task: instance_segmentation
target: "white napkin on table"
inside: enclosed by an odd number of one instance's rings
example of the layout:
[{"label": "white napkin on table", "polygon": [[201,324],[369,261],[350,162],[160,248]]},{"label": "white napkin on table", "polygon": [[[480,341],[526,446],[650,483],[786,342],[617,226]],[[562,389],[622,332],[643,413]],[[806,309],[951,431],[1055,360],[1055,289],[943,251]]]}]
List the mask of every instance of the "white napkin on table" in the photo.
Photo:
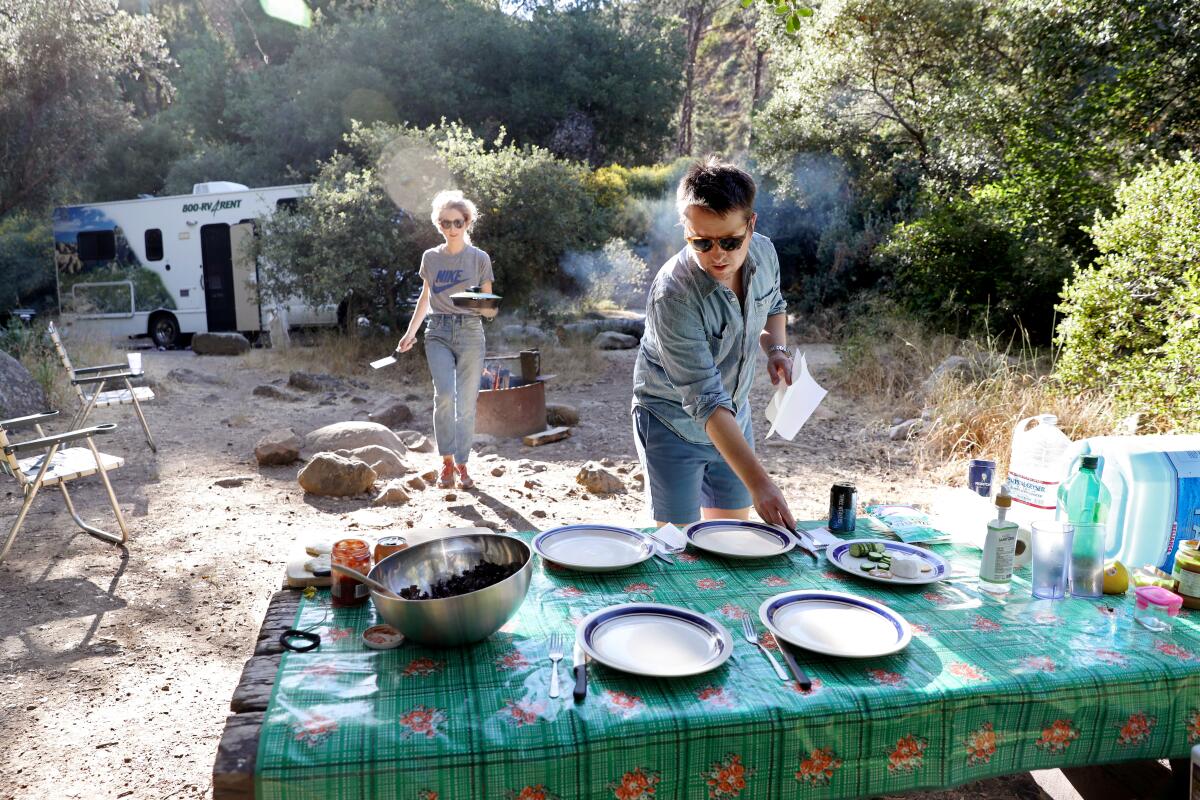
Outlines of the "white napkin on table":
[{"label": "white napkin on table", "polygon": [[669,523],[653,531],[654,536],[666,543],[673,549],[683,548],[687,542],[685,534],[679,528]]},{"label": "white napkin on table", "polygon": [[766,409],[766,419],[772,423],[767,438],[776,433],[788,440],[792,440],[828,392],[816,383],[808,371],[805,357],[798,349],[794,352],[790,386],[782,380]]}]

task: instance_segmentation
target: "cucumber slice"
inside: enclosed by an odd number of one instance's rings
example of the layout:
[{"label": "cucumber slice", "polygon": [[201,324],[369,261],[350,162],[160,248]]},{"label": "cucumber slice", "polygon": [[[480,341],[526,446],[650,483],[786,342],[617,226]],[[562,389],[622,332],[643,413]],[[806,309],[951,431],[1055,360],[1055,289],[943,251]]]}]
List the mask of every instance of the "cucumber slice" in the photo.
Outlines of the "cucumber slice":
[{"label": "cucumber slice", "polygon": [[881,542],[872,542],[869,546],[872,551],[883,554],[886,550],[886,545]]},{"label": "cucumber slice", "polygon": [[861,564],[860,569],[865,572],[870,572],[876,569],[877,565],[869,562]]},{"label": "cucumber slice", "polygon": [[852,557],[863,557],[867,551],[867,546],[861,543],[855,543],[850,546],[849,553]]},{"label": "cucumber slice", "polygon": [[882,562],[883,558],[882,554],[873,551],[867,554],[867,558],[872,562]]}]

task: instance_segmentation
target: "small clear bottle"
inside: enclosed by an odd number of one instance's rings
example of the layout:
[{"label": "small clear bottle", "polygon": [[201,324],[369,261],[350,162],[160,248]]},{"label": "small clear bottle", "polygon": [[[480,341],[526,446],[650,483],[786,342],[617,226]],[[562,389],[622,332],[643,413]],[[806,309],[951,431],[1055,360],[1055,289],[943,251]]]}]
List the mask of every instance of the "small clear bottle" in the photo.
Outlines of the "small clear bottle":
[{"label": "small clear bottle", "polygon": [[1010,591],[1019,526],[1014,522],[1005,520],[1006,513],[1013,502],[1006,483],[995,498],[997,518],[988,523],[982,554],[980,569],[980,589],[995,594],[1004,594]]}]

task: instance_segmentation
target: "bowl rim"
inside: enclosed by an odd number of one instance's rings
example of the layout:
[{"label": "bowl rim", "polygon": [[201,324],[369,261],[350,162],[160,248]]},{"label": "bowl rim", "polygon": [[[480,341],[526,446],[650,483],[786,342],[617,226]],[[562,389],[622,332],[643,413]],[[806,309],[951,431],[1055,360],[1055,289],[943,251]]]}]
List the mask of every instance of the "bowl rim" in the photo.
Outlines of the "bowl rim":
[{"label": "bowl rim", "polygon": [[507,582],[518,578],[532,563],[534,553],[532,547],[524,541],[514,536],[504,533],[482,534],[476,533],[442,537],[417,544],[388,555],[382,560],[373,565],[368,572],[368,577],[376,578],[371,573],[379,566],[388,560],[394,557],[418,548],[459,539],[468,539],[483,536],[509,539],[522,546],[526,552],[526,558],[516,572],[504,579],[481,589],[445,598],[434,598],[413,600],[400,597],[398,591],[395,597],[384,595],[376,590],[370,588],[370,594],[373,599],[377,597],[393,602],[410,603],[426,603],[436,601],[454,601],[501,585]]}]

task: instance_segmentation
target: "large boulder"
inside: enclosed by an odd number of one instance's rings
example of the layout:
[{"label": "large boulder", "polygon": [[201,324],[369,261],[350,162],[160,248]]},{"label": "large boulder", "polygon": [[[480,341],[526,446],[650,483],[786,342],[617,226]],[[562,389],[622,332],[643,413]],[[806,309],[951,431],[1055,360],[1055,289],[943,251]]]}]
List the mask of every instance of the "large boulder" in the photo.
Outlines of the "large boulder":
[{"label": "large boulder", "polygon": [[576,482],[586,488],[589,492],[598,495],[621,493],[625,491],[624,485],[620,478],[601,465],[591,460],[582,467],[576,477]]},{"label": "large boulder", "polygon": [[389,428],[396,428],[412,419],[413,415],[409,406],[399,401],[388,401],[376,407],[368,416],[369,420],[383,425]]},{"label": "large boulder", "polygon": [[218,376],[198,372],[189,368],[181,367],[170,370],[167,374],[166,377],[177,382],[190,384],[207,385],[225,385],[225,380]]},{"label": "large boulder", "polygon": [[251,348],[250,342],[240,333],[221,332],[215,333],[198,333],[193,336],[191,346],[193,352],[198,355],[240,355],[248,352]]},{"label": "large boulder", "polygon": [[303,441],[292,429],[285,428],[272,431],[261,438],[257,443],[255,449],[255,456],[259,466],[288,465],[299,459]]},{"label": "large boulder", "polygon": [[565,344],[571,341],[583,341],[592,339],[599,333],[608,331],[621,333],[639,339],[644,335],[645,323],[644,319],[636,318],[610,318],[595,320],[584,320],[559,326],[556,331],[559,340]]},{"label": "large boulder", "polygon": [[0,350],[0,419],[8,419],[40,413],[51,410],[44,391],[31,374],[19,361]]},{"label": "large boulder", "polygon": [[306,438],[306,448],[311,452],[349,450],[376,445],[402,453],[408,451],[405,443],[386,426],[374,422],[348,421],[328,425],[310,432]]},{"label": "large boulder", "polygon": [[268,384],[263,384],[255,387],[252,391],[253,396],[292,402],[300,401],[300,397]]},{"label": "large boulder", "polygon": [[525,323],[523,324],[508,324],[503,326],[501,330],[504,340],[511,343],[518,344],[540,345],[552,342],[553,338],[538,326]]},{"label": "large boulder", "polygon": [[547,427],[553,427],[564,426],[571,427],[579,424],[580,416],[578,409],[574,406],[567,404],[548,404],[546,405],[547,419]]},{"label": "large boulder", "polygon": [[610,350],[631,349],[638,346],[639,340],[634,336],[614,331],[605,331],[596,335],[592,342],[593,346],[599,349]]},{"label": "large boulder", "polygon": [[373,469],[367,464],[355,458],[344,457],[331,452],[321,452],[312,457],[298,473],[297,478],[302,488],[309,493],[325,496],[342,497],[358,495],[372,488],[377,476]]},{"label": "large boulder", "polygon": [[339,455],[358,459],[371,466],[375,471],[378,478],[400,478],[414,470],[405,462],[401,454],[394,450],[377,445],[369,445],[351,450],[342,450],[334,451]]}]

